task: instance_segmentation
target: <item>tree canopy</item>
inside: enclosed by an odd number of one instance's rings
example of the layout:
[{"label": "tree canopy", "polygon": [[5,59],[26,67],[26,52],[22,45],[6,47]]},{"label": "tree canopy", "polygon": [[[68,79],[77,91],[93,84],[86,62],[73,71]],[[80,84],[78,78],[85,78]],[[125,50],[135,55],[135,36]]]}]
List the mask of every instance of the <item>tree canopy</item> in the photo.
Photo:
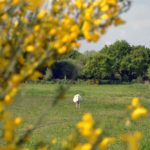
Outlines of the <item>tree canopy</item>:
[{"label": "tree canopy", "polygon": [[[117,41],[114,43],[108,46],[107,45],[99,51],[86,51],[82,54],[76,51],[73,51],[69,53],[64,57],[62,57],[59,63],[63,63],[64,59],[66,63],[70,63],[71,61],[75,62],[73,64],[78,71],[75,73],[79,74],[77,75],[77,79],[81,79],[85,80],[89,79],[98,80],[108,80],[113,83],[114,82],[130,82],[139,78],[142,78],[142,80],[148,80],[149,78],[150,55],[150,49],[143,46],[133,46],[131,45],[127,42],[123,40],[121,41]],[[56,65],[57,71],[61,68]],[[72,72],[74,67],[69,67]]]}]

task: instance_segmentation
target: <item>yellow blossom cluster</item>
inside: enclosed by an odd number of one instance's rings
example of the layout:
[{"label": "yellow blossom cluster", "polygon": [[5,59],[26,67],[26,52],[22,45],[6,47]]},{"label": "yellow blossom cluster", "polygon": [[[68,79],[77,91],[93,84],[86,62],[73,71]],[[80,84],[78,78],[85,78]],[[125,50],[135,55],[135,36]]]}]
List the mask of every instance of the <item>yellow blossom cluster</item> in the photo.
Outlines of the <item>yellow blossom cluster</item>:
[{"label": "yellow blossom cluster", "polygon": [[[14,96],[16,95],[17,90],[21,83],[27,80],[35,80],[41,77],[42,75],[37,68],[43,65],[51,67],[51,66],[57,59],[57,58],[75,48],[80,47],[80,40],[84,39],[95,42],[101,37],[112,24],[117,25],[123,24],[124,22],[120,17],[120,13],[122,9],[121,1],[117,0],[52,0],[51,3],[50,10],[40,6],[46,1],[42,0],[0,0],[0,34],[1,32],[0,41],[0,86],[0,122],[2,122],[2,143],[6,143],[0,146],[1,150],[23,150],[24,148],[20,146],[20,142],[24,142],[31,130],[27,131],[24,136],[15,143],[15,136],[14,132],[16,127],[21,124],[22,120],[19,116],[13,119],[9,113],[5,109],[6,106],[11,104]],[[98,128],[94,129],[94,122],[90,114],[85,114],[81,122],[77,126],[81,135],[87,139],[87,143],[81,145],[77,144],[74,148],[84,150],[90,149],[98,142],[100,149],[105,149],[107,145],[113,142],[114,138],[109,137],[103,138],[99,141],[96,140],[100,137],[101,139],[102,130]],[[49,149],[44,145],[38,147],[39,150],[44,150]],[[50,144],[55,144],[57,141],[53,139]]]},{"label": "yellow blossom cluster", "polygon": [[128,150],[138,150],[139,148],[139,141],[140,141],[142,137],[142,133],[140,132],[136,132],[132,134],[130,133],[131,134],[126,134],[122,136],[123,141],[127,142],[128,146]]},{"label": "yellow blossom cluster", "polygon": [[[138,150],[139,148],[139,143],[143,136],[141,132],[137,131],[132,133],[121,134],[120,136],[114,136],[110,137],[105,135],[102,130],[101,128],[94,128],[95,125],[92,114],[90,113],[85,113],[82,118],[82,120],[78,122],[76,126],[77,130],[75,134],[71,134],[68,139],[63,143],[63,147],[64,145],[65,149],[82,150],[87,150],[98,149],[103,150],[107,149],[110,144],[114,144],[116,141],[117,140],[121,140],[121,142],[125,142],[127,145],[127,149],[130,150]],[[140,105],[140,102],[138,98],[133,98],[130,105],[129,106],[130,109],[133,109],[133,111],[131,114],[131,119],[135,120],[136,119],[141,118],[139,117],[147,114],[148,110],[147,112],[146,108],[145,108]],[[136,110],[137,112],[137,108],[141,110],[141,106],[146,112],[146,113],[143,113],[143,111],[139,111],[138,113],[135,113]],[[134,112],[135,114],[135,116],[134,117]]]},{"label": "yellow blossom cluster", "polygon": [[0,65],[2,66],[0,69],[0,85],[1,83],[0,92],[0,99],[5,101],[6,104],[11,104],[13,96],[14,96],[20,83],[28,79],[34,80],[39,78],[43,75],[39,72],[35,70],[41,65],[46,65],[51,66],[56,60],[59,56],[68,52],[71,50],[80,46],[79,39],[85,39],[89,41],[97,41],[109,26],[113,24],[118,25],[123,23],[119,17],[121,9],[121,3],[117,0],[97,0],[93,1],[83,0],[76,0],[72,1],[66,0],[58,0],[52,1],[50,9],[38,8],[45,1],[39,0],[38,2],[33,0],[29,1],[23,0],[2,0],[0,3],[0,30],[1,34],[0,41]]},{"label": "yellow blossom cluster", "polygon": [[141,106],[139,98],[136,98],[136,97],[132,99],[131,104],[130,106],[129,104],[129,109],[133,110],[132,111],[131,114],[131,118],[132,120],[136,120],[142,116],[146,116],[148,113],[147,109],[142,106]]},{"label": "yellow blossom cluster", "polygon": [[89,143],[93,144],[94,143],[95,143],[98,136],[102,133],[102,129],[98,128],[96,129],[92,128],[94,127],[94,121],[92,115],[90,113],[86,113],[83,117],[82,120],[83,121],[81,121],[77,124],[77,128],[78,128],[81,135],[82,136],[87,137],[89,141]]},{"label": "yellow blossom cluster", "polygon": [[[76,127],[78,130],[77,134],[70,135],[69,139],[65,142],[64,146],[68,149],[79,150],[90,150],[95,149],[97,148],[101,150],[105,150],[109,145],[114,143],[115,142],[115,138],[114,137],[110,137],[104,136],[101,128],[94,128],[94,122],[93,117],[91,113],[85,113],[83,116],[81,121],[77,123]],[[82,142],[83,141],[85,142]]]}]

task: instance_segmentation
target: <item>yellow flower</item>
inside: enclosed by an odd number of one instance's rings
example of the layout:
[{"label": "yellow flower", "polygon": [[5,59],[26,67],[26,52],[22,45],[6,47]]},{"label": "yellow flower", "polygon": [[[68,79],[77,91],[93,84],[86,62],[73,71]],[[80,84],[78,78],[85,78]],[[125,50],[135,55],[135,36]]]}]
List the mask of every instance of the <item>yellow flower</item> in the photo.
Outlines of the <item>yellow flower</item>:
[{"label": "yellow flower", "polygon": [[57,143],[57,139],[55,138],[54,137],[51,141],[51,144],[56,144]]},{"label": "yellow flower", "polygon": [[100,136],[102,133],[102,129],[98,128],[94,130],[93,130],[90,136],[89,137],[88,141],[90,142],[88,143],[94,144],[96,141],[99,135]]},{"label": "yellow flower", "polygon": [[76,43],[72,43],[71,46],[73,48],[79,48],[81,44],[77,42]]},{"label": "yellow flower", "polygon": [[83,24],[82,31],[84,32],[88,32],[90,30],[91,26],[89,22],[85,21]]},{"label": "yellow flower", "polygon": [[33,34],[30,34],[27,38],[26,37],[24,42],[25,44],[29,44],[29,43],[33,42],[34,38]]},{"label": "yellow flower", "polygon": [[0,9],[3,9],[7,1],[8,0],[0,0]]},{"label": "yellow flower", "polygon": [[92,145],[88,143],[84,144],[80,144],[76,146],[73,150],[91,150],[92,149]]},{"label": "yellow flower", "polygon": [[33,52],[35,48],[34,47],[33,45],[30,45],[26,47],[26,51],[29,52]]},{"label": "yellow flower", "polygon": [[13,0],[12,3],[14,5],[18,5],[20,1],[21,0]]},{"label": "yellow flower", "polygon": [[92,134],[92,130],[94,122],[91,114],[89,113],[87,113],[83,116],[82,121],[79,122],[76,126],[79,130],[81,135],[87,137],[91,135]]},{"label": "yellow flower", "polygon": [[6,21],[8,18],[9,17],[8,14],[4,13],[1,17],[3,21],[4,19]]},{"label": "yellow flower", "polygon": [[44,0],[26,0],[28,3],[29,4],[28,9],[33,10],[34,10],[42,6],[42,2],[43,4]]},{"label": "yellow flower", "polygon": [[107,0],[107,3],[112,5],[116,5],[117,4],[117,0]]},{"label": "yellow flower", "polygon": [[128,146],[128,150],[138,150],[139,145],[139,141],[140,141],[142,137],[142,133],[140,132],[136,132],[133,134],[126,134],[122,136],[122,138],[126,143],[127,141]]},{"label": "yellow flower", "polygon": [[51,29],[48,33],[48,35],[55,35],[57,31],[56,30],[54,27],[53,29]]},{"label": "yellow flower", "polygon": [[71,32],[75,33],[73,32],[78,33],[80,32],[79,26],[78,28],[78,25],[73,25],[71,28]]},{"label": "yellow flower", "polygon": [[14,121],[15,125],[20,125],[22,123],[22,119],[19,117],[17,117],[17,119],[16,117]]},{"label": "yellow flower", "polygon": [[90,20],[92,16],[94,9],[95,8],[91,7],[90,8],[86,10],[85,16],[84,19],[86,20]]},{"label": "yellow flower", "polygon": [[120,18],[116,18],[114,22],[115,26],[116,26],[120,25],[125,24],[125,21]]},{"label": "yellow flower", "polygon": [[33,30],[36,32],[39,32],[40,30],[40,25],[36,25]]},{"label": "yellow flower", "polygon": [[146,108],[142,107],[139,107],[135,109],[131,114],[131,118],[134,120],[135,120],[141,117],[142,116],[148,115],[147,114],[148,112]]},{"label": "yellow flower", "polygon": [[13,134],[11,130],[6,130],[4,133],[4,140],[7,141],[12,141],[13,139]]},{"label": "yellow flower", "polygon": [[21,80],[21,76],[18,74],[14,74],[11,79],[11,80],[14,84],[18,84]]},{"label": "yellow flower", "polygon": [[101,24],[102,20],[101,19],[97,19],[93,22],[95,26],[99,26]]},{"label": "yellow flower", "polygon": [[70,39],[69,35],[65,35],[62,39],[62,42],[66,43],[66,41],[67,43]]},{"label": "yellow flower", "polygon": [[74,41],[77,37],[78,36],[76,32],[72,32],[69,37],[69,41]]},{"label": "yellow flower", "polygon": [[84,143],[81,147],[81,150],[91,150],[92,149],[92,145],[88,143],[85,144]]},{"label": "yellow flower", "polygon": [[92,36],[90,32],[85,32],[83,33],[86,40],[91,41],[92,41]]},{"label": "yellow flower", "polygon": [[111,137],[107,137],[105,138],[100,142],[99,146],[101,150],[105,150],[108,146],[110,144],[114,143],[115,142],[115,138]]},{"label": "yellow flower", "polygon": [[17,19],[14,23],[14,27],[16,28],[17,26],[18,28],[19,22]]},{"label": "yellow flower", "polygon": [[91,113],[85,113],[82,119],[83,121],[92,122],[93,122],[93,118]]},{"label": "yellow flower", "polygon": [[106,14],[102,14],[104,15],[101,15],[100,19],[104,20],[108,20],[109,18],[110,17]]},{"label": "yellow flower", "polygon": [[10,95],[6,95],[4,99],[4,102],[7,104],[11,104],[12,102],[12,97]]},{"label": "yellow flower", "polygon": [[100,37],[100,32],[98,31],[94,31],[94,32],[91,38],[92,40],[92,41],[96,42]]},{"label": "yellow flower", "polygon": [[135,98],[137,97],[133,98],[131,104],[133,107],[137,107],[140,106],[139,98]]},{"label": "yellow flower", "polygon": [[67,52],[67,48],[68,47],[64,46],[58,49],[58,53],[61,55],[66,53]]},{"label": "yellow flower", "polygon": [[40,11],[37,16],[38,19],[43,19],[47,14],[47,10],[44,10],[44,9]]},{"label": "yellow flower", "polygon": [[22,55],[18,55],[20,56],[17,56],[17,59],[20,64],[23,65],[25,64],[25,59]]},{"label": "yellow flower", "polygon": [[33,72],[33,73],[30,77],[29,79],[34,80],[36,80],[42,77],[43,75],[43,74],[37,71]]},{"label": "yellow flower", "polygon": [[76,0],[75,3],[77,7],[77,8],[81,9],[83,4],[83,0]]},{"label": "yellow flower", "polygon": [[102,8],[101,6],[101,11],[104,12],[109,10],[109,5],[106,4],[106,6],[105,4]]}]

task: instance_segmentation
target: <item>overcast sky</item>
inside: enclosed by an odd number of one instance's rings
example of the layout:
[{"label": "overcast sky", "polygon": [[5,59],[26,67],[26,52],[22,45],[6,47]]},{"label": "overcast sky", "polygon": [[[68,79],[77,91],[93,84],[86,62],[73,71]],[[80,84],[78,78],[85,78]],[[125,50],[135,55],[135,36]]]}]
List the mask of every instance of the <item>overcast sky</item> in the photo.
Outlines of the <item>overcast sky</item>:
[{"label": "overcast sky", "polygon": [[81,42],[81,46],[80,51],[83,52],[87,50],[100,50],[103,46],[107,44],[108,45],[116,41],[117,40],[125,40],[134,45],[145,45],[145,46],[150,48],[150,0],[134,0],[131,9],[126,13],[122,15],[122,17],[125,21],[126,19],[126,24],[121,26],[115,27],[114,26],[110,27],[105,35],[96,43],[90,43],[83,41]]}]

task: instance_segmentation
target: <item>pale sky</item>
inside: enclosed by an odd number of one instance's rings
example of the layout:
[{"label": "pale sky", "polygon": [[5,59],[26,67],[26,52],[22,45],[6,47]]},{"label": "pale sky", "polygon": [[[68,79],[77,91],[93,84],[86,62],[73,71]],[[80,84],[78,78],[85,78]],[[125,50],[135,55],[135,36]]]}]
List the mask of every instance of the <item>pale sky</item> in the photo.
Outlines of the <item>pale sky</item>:
[{"label": "pale sky", "polygon": [[111,44],[117,40],[125,40],[131,44],[134,45],[143,45],[150,48],[150,0],[134,0],[131,8],[128,12],[122,15],[122,17],[125,21],[126,19],[126,24],[121,26],[115,27],[114,26],[110,27],[105,35],[96,43],[89,43],[85,41],[82,41],[81,43],[81,47],[78,51],[83,52],[87,50],[100,50],[104,45],[109,44],[107,45]]}]

